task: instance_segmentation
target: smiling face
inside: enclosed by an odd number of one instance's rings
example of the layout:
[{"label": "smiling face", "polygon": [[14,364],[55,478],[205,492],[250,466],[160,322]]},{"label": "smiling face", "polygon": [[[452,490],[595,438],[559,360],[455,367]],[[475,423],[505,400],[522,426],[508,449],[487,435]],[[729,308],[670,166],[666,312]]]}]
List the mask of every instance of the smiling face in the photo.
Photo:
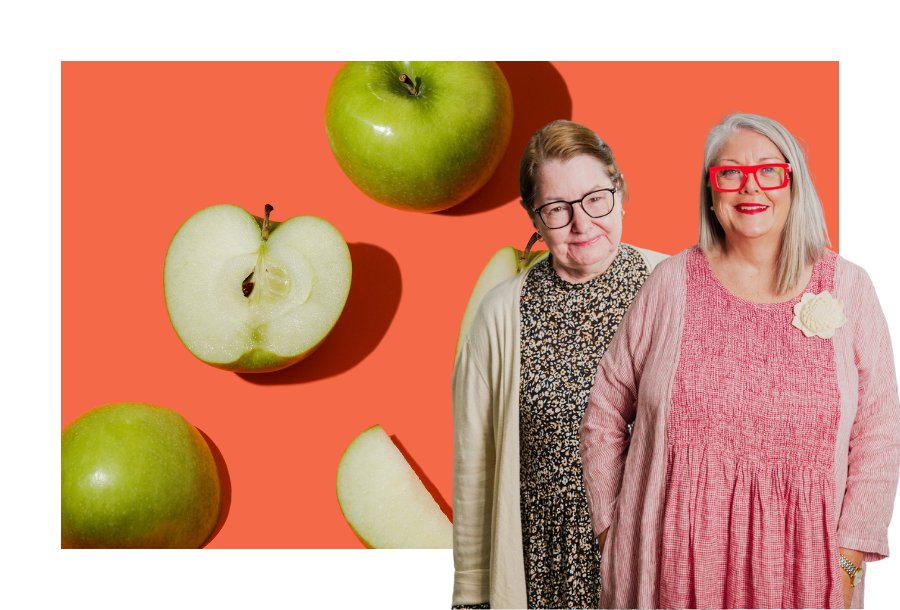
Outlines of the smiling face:
[{"label": "smiling face", "polygon": [[[762,240],[779,242],[786,222],[791,203],[791,191],[790,182],[783,189],[761,190],[754,175],[748,175],[743,188],[736,192],[719,192],[712,189],[712,198],[714,211],[725,232],[726,241],[733,244],[750,240]],[[773,142],[766,137],[754,131],[742,130],[730,137],[723,146],[712,166],[750,166],[768,163],[787,163],[786,159]]]},{"label": "smiling face", "polygon": [[[564,280],[575,283],[590,280],[606,271],[616,254],[622,231],[621,192],[616,192],[614,208],[609,215],[599,218],[592,218],[585,213],[581,204],[574,204],[574,217],[570,225],[557,229],[549,229],[536,214],[533,219],[536,228],[542,235],[553,257],[553,267]],[[554,201],[575,201],[596,190],[614,187],[602,163],[592,156],[581,155],[566,161],[552,161],[540,167],[537,193],[534,203],[534,209]]]}]

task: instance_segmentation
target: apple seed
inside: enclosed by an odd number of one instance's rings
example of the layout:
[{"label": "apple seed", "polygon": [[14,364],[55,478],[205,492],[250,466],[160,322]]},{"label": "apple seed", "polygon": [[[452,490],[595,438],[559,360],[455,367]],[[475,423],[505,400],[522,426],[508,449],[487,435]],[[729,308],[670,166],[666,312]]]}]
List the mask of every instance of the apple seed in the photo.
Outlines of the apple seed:
[{"label": "apple seed", "polygon": [[254,287],[254,283],[255,282],[251,281],[255,271],[251,271],[251,273],[243,280],[242,284],[242,288],[243,296],[249,297]]}]

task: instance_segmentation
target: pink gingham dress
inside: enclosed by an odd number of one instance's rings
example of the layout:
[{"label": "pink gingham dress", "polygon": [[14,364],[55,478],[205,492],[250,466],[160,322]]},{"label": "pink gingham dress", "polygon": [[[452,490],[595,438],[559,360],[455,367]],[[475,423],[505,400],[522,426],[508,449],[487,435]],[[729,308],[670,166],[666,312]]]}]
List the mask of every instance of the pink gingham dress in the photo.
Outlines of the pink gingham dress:
[{"label": "pink gingham dress", "polygon": [[[826,291],[843,301],[848,322],[830,339],[807,337],[791,324],[798,298],[786,303],[754,304],[731,295],[713,274],[702,251],[694,247],[661,264],[642,289],[601,364],[581,430],[582,460],[595,533],[610,527],[603,556],[601,607],[718,608],[795,608],[842,607],[838,547],[864,551],[867,562],[887,555],[887,532],[900,464],[900,407],[887,328],[865,272],[829,251],[816,262],[806,293]],[[630,419],[636,419],[631,438],[625,428]]]}]

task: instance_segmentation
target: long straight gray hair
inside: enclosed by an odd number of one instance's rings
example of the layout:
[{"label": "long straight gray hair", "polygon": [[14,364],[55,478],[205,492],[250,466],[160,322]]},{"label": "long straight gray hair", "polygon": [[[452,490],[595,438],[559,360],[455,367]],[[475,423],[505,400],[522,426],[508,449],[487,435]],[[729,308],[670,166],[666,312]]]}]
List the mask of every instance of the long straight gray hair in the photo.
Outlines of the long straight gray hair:
[{"label": "long straight gray hair", "polygon": [[754,114],[735,113],[727,116],[710,130],[705,146],[703,168],[701,179],[700,202],[699,245],[704,252],[709,252],[724,243],[725,233],[712,208],[712,188],[709,181],[709,168],[715,165],[720,151],[729,138],[739,131],[748,130],[761,134],[773,142],[791,165],[791,203],[786,223],[782,233],[780,249],[777,258],[774,290],[778,294],[783,294],[793,289],[802,277],[806,265],[813,264],[822,254],[826,246],[831,245],[821,204],[810,174],[805,152],[794,136],[779,123],[772,119]]}]

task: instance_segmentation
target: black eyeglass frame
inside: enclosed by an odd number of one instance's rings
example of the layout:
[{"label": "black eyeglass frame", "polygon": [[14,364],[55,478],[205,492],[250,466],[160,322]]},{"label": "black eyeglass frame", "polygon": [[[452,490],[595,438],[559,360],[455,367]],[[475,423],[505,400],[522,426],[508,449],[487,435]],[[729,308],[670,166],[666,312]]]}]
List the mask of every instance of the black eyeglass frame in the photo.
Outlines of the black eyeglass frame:
[{"label": "black eyeglass frame", "polygon": [[[580,203],[583,211],[587,215],[592,218],[601,218],[611,214],[615,207],[615,194],[619,190],[615,187],[608,188],[598,189],[590,192],[579,200],[571,201],[566,201],[560,200],[547,203],[533,210],[538,215],[542,222],[547,228],[552,230],[564,228],[574,221],[574,205]],[[585,199],[594,194],[603,191],[609,191],[613,196],[613,205],[607,213],[597,216],[593,216],[585,210],[583,203]],[[560,203],[564,203],[570,206],[572,209],[570,220],[564,225],[557,227],[550,227],[541,214],[541,210],[549,206]]]}]

